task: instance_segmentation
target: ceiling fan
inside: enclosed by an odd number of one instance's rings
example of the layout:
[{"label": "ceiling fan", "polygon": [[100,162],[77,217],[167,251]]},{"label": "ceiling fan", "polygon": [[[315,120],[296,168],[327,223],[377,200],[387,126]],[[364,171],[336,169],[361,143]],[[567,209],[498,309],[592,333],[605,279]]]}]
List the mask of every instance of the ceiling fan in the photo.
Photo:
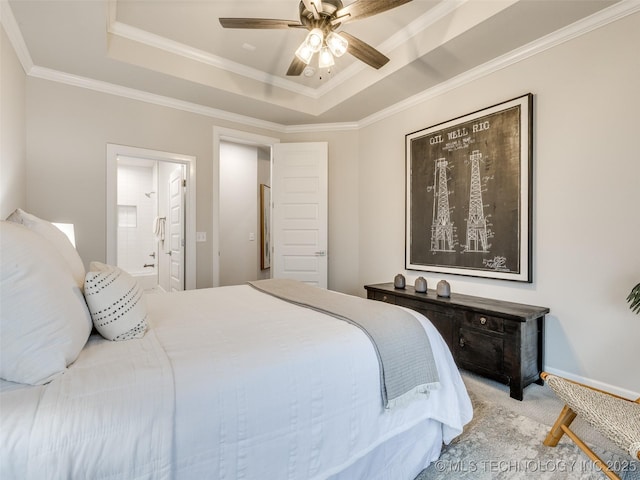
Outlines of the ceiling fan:
[{"label": "ceiling fan", "polygon": [[299,21],[253,18],[219,18],[220,24],[225,28],[260,29],[278,29],[301,28],[309,30],[308,35],[297,50],[287,72],[288,76],[299,76],[310,62],[314,54],[318,53],[318,63],[320,68],[328,68],[334,64],[334,57],[339,57],[347,52],[377,70],[388,62],[389,58],[363,41],[343,31],[339,33],[335,31],[343,24],[380,13],[407,3],[412,0],[358,0],[344,7],[341,0],[301,0],[299,4]]}]

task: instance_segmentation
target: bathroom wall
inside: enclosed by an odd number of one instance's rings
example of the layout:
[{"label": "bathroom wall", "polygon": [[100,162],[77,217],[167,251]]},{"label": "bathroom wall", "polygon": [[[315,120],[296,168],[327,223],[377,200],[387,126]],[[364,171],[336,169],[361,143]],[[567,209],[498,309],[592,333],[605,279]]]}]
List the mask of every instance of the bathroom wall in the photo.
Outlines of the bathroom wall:
[{"label": "bathroom wall", "polygon": [[[154,221],[157,214],[157,163],[153,162],[144,166],[118,164],[117,192],[118,214],[117,247],[117,265],[133,275],[152,273],[156,271],[155,267],[144,267],[145,264],[157,265],[157,244],[153,229]],[[156,253],[156,259],[149,255]]]}]

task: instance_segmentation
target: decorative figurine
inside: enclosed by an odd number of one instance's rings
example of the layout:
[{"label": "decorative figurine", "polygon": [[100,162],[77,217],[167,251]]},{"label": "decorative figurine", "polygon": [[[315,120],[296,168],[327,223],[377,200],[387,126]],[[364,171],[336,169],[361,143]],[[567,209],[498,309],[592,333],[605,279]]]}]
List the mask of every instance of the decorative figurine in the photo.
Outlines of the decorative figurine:
[{"label": "decorative figurine", "polygon": [[405,277],[401,274],[397,274],[394,279],[394,287],[397,289],[404,289],[406,285]]},{"label": "decorative figurine", "polygon": [[421,276],[415,280],[414,288],[415,292],[420,293],[426,293],[427,291],[427,282],[425,278]]},{"label": "decorative figurine", "polygon": [[451,288],[449,283],[445,280],[442,280],[438,282],[436,292],[437,290],[437,296],[442,297],[450,297],[451,293]]}]

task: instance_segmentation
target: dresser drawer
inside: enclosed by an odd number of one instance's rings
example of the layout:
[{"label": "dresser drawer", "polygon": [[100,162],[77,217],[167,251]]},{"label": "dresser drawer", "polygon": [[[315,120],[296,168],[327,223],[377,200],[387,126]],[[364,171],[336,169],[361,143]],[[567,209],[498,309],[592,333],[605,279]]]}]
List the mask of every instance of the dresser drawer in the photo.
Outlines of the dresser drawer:
[{"label": "dresser drawer", "polygon": [[461,327],[478,328],[476,329],[502,333],[504,330],[504,320],[501,318],[489,315],[468,311],[462,316]]},{"label": "dresser drawer", "polygon": [[383,292],[375,291],[373,293],[373,299],[378,301],[387,302],[385,303],[396,304],[395,295]]},{"label": "dresser drawer", "polygon": [[441,315],[451,317],[455,315],[460,315],[460,312],[457,312],[453,309],[443,306],[426,303],[420,300],[416,299],[405,298],[399,299],[396,303],[409,308],[417,310],[422,310],[430,312],[434,312]]}]

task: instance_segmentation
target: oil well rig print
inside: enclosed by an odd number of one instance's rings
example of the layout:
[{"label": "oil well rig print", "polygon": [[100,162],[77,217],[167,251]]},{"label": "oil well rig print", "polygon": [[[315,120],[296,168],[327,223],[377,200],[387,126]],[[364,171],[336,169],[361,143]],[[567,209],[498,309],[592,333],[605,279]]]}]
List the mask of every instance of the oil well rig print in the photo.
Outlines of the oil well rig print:
[{"label": "oil well rig print", "polygon": [[[450,214],[448,179],[448,161],[444,158],[437,158],[434,173],[434,186],[433,219],[431,227],[431,252],[455,252],[454,232],[455,227]],[[478,150],[473,150],[469,157],[471,168],[469,198],[469,210],[466,222],[466,243],[462,246],[464,252],[473,252],[488,253],[490,248],[488,241],[491,232],[488,228],[482,198],[482,184],[479,165],[483,154]]]},{"label": "oil well rig print", "polygon": [[471,181],[469,199],[469,211],[467,220],[465,252],[477,252],[488,253],[490,245],[488,243],[487,221],[485,217],[482,198],[482,188],[479,163],[482,159],[482,153],[478,150],[473,150],[470,156],[471,166]]},{"label": "oil well rig print", "polygon": [[436,162],[434,173],[434,186],[433,221],[431,227],[431,252],[455,252],[453,236],[453,225],[450,214],[449,197],[449,193],[447,179],[447,169],[448,163],[445,158],[438,158]]}]

